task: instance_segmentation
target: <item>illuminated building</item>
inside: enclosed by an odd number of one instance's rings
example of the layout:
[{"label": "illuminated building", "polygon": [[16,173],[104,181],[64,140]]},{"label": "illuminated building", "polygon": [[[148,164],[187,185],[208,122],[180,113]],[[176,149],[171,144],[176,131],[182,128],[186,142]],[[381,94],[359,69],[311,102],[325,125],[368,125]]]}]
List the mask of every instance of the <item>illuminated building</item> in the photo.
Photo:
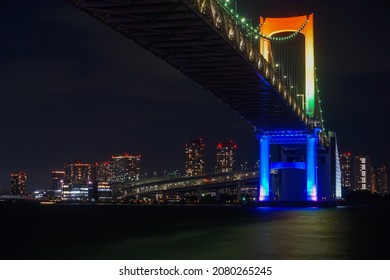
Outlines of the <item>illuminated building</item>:
[{"label": "illuminated building", "polygon": [[341,183],[342,187],[352,190],[353,188],[353,181],[354,183],[353,176],[353,157],[351,153],[349,152],[345,152],[340,156],[341,174]]},{"label": "illuminated building", "polygon": [[373,172],[371,162],[371,158],[369,155],[365,155],[361,154],[362,155],[356,155],[355,158],[355,171],[354,190],[363,191],[372,191],[372,180]]},{"label": "illuminated building", "polygon": [[35,199],[44,200],[60,200],[62,197],[62,186],[61,189],[45,189],[35,190],[32,194]]},{"label": "illuminated building", "polygon": [[116,182],[135,181],[139,180],[140,176],[140,165],[141,155],[133,155],[123,154],[125,155],[112,156],[111,167],[112,176],[109,178],[109,182]]},{"label": "illuminated building", "polygon": [[110,181],[112,176],[113,176],[112,167],[112,163],[110,162],[103,162],[99,163],[96,163],[93,169],[93,177],[92,175],[93,181],[102,182],[106,182]]},{"label": "illuminated building", "polygon": [[185,145],[185,165],[186,175],[188,176],[192,176],[201,175],[206,173],[205,168],[206,161],[205,160],[205,145],[202,138],[197,138],[199,139],[192,140],[190,143]]},{"label": "illuminated building", "polygon": [[234,167],[236,152],[237,146],[233,141],[230,141],[226,142],[220,142],[217,146],[217,160],[216,171],[217,173],[221,173],[232,172]]},{"label": "illuminated building", "polygon": [[376,192],[382,195],[388,194],[389,192],[388,187],[387,174],[387,170],[386,166],[382,166],[378,168],[377,168],[374,173],[375,175],[375,186]]},{"label": "illuminated building", "polygon": [[82,163],[78,162],[73,164],[65,164],[65,180],[64,184],[62,188],[62,200],[79,201],[89,201],[91,197],[92,183],[91,181],[92,177],[92,171],[91,164],[87,163]]},{"label": "illuminated building", "polygon": [[11,182],[11,194],[14,195],[23,195],[27,194],[27,176],[25,172],[12,172],[11,174],[10,172]]},{"label": "illuminated building", "polygon": [[62,200],[67,201],[87,201],[91,200],[91,196],[92,184],[86,183],[74,183],[69,185],[65,184],[63,185],[62,192]]},{"label": "illuminated building", "polygon": [[106,182],[97,182],[96,185],[97,183],[96,189],[97,187],[97,200],[100,201],[104,202],[108,202],[112,201],[113,195],[111,186]]},{"label": "illuminated building", "polygon": [[92,198],[97,201],[108,202],[112,202],[112,189],[109,183],[113,180],[112,162],[105,161],[107,162],[103,162],[97,163],[93,166],[92,179],[93,183],[92,184]]},{"label": "illuminated building", "polygon": [[55,190],[61,190],[63,185],[65,181],[65,172],[63,171],[52,171],[52,189]]},{"label": "illuminated building", "polygon": [[77,162],[78,163],[70,164],[65,164],[65,184],[69,185],[70,184],[81,183],[85,183],[86,184],[91,181],[92,173],[91,164],[87,163],[83,163]]}]

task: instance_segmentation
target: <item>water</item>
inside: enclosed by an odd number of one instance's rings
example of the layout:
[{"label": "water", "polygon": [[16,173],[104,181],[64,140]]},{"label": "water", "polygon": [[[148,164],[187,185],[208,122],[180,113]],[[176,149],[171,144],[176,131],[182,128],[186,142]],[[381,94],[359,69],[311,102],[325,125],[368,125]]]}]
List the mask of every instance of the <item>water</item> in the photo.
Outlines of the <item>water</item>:
[{"label": "water", "polygon": [[390,206],[363,206],[324,208],[262,208],[231,206],[107,205],[38,205],[34,206],[1,206],[1,242],[0,259],[7,259],[196,259],[295,259],[299,260],[314,259],[390,259]]}]

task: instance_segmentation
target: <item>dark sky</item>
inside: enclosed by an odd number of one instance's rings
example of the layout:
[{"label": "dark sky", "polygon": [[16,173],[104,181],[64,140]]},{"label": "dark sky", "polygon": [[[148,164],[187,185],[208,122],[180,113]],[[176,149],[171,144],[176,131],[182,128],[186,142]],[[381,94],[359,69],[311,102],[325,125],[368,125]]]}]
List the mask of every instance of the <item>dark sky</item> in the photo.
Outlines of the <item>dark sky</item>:
[{"label": "dark sky", "polygon": [[[184,169],[184,145],[192,138],[203,137],[207,145],[209,171],[215,163],[215,145],[220,141],[232,139],[238,143],[238,162],[253,165],[257,158],[258,146],[251,126],[223,103],[179,72],[103,24],[86,15],[66,2],[58,0],[22,1],[2,1],[0,24],[0,122],[2,133],[0,140],[0,188],[9,188],[9,172],[22,170],[27,172],[29,190],[50,186],[50,170],[63,169],[63,164],[77,161],[92,162],[108,160],[111,155],[125,152],[142,155],[142,170],[147,172]],[[239,0],[238,12],[256,22],[259,16],[282,16],[301,15],[314,12],[316,63],[326,128],[336,131],[340,150],[371,154],[375,165],[390,164],[389,105],[389,57],[387,36],[390,25],[384,1],[290,1],[286,0],[260,1]]]}]

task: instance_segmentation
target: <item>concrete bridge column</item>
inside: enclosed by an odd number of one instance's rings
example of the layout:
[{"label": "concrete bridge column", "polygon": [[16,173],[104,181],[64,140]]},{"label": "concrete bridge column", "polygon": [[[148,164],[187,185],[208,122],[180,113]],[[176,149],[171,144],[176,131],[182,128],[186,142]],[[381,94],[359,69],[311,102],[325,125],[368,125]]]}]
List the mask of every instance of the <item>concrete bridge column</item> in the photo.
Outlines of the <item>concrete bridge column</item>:
[{"label": "concrete bridge column", "polygon": [[162,191],[162,195],[161,198],[164,202],[167,198],[167,192],[166,191]]},{"label": "concrete bridge column", "polygon": [[317,130],[315,130],[313,135],[309,134],[307,138],[306,155],[306,163],[307,185],[307,189],[306,187],[307,195],[307,200],[310,201],[317,201]]},{"label": "concrete bridge column", "polygon": [[200,202],[202,199],[202,189],[199,185],[197,188],[197,200]]},{"label": "concrete bridge column", "polygon": [[269,136],[263,135],[258,135],[259,142],[260,146],[260,162],[259,179],[258,200],[261,201],[268,201],[270,198],[269,192],[270,186],[270,141]]},{"label": "concrete bridge column", "polygon": [[239,201],[241,200],[241,181],[239,181],[241,180],[237,181],[236,188],[236,200]]},{"label": "concrete bridge column", "polygon": [[119,187],[115,186],[113,186],[111,187],[112,193],[112,198],[113,202],[117,202],[118,201],[119,191]]},{"label": "concrete bridge column", "polygon": [[216,201],[220,201],[220,189],[219,188],[215,190],[216,196]]}]

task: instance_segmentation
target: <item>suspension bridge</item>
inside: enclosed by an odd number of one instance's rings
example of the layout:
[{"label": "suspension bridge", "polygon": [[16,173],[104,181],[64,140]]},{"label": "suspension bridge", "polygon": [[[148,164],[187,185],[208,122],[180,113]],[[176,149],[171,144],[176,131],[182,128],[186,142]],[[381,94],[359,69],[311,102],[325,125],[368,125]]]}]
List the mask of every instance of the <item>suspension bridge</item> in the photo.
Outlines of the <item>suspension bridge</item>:
[{"label": "suspension bridge", "polygon": [[278,170],[280,177],[281,199],[303,201],[333,200],[341,198],[337,144],[335,133],[327,133],[324,126],[314,61],[314,14],[284,18],[274,18],[260,17],[258,25],[252,26],[246,18],[239,15],[228,0],[65,0],[71,4],[144,48],[183,73],[213,94],[251,124],[255,129],[260,147],[259,183],[257,197],[259,201],[269,201],[275,198],[270,178],[271,170]]}]

